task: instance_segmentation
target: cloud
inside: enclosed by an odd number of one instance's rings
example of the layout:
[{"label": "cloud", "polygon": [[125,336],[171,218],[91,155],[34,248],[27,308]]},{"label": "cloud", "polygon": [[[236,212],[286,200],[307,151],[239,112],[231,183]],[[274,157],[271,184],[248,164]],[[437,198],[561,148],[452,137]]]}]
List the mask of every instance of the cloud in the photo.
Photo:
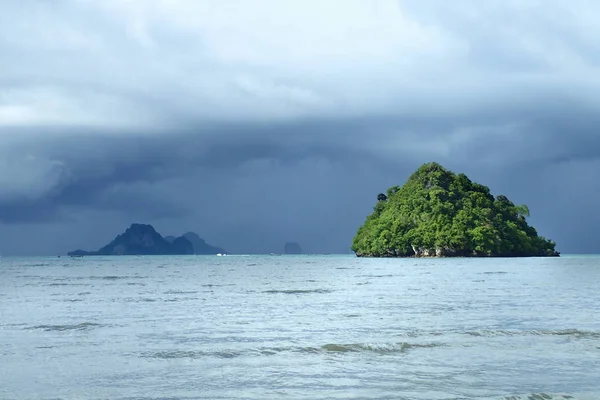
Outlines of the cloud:
[{"label": "cloud", "polygon": [[[598,125],[598,43],[600,5],[584,1],[458,1],[441,3],[415,1],[307,1],[299,2],[223,0],[219,2],[199,1],[109,0],[101,2],[65,0],[57,2],[9,3],[0,6],[0,105],[0,222],[21,232],[20,224],[83,224],[109,214],[117,221],[155,221],[174,231],[188,220],[243,249],[259,248],[258,231],[272,247],[283,236],[303,236],[315,249],[341,248],[371,208],[373,193],[402,182],[420,163],[433,160],[470,174],[492,187],[532,203],[532,219],[540,208],[539,223],[559,237],[574,215],[546,224],[555,209],[567,207],[567,198],[554,198],[543,191],[557,189],[551,178],[570,180],[569,190],[594,197],[600,190],[591,180],[600,152]],[[331,229],[326,235],[312,230],[326,219]],[[571,197],[571,202],[588,208],[586,200]],[[588,183],[572,183],[572,176],[583,177]]]},{"label": "cloud", "polygon": [[[324,3],[316,1],[284,3],[266,0],[260,3],[230,0],[217,3],[184,1],[108,1],[102,2],[64,1],[51,6],[41,1],[26,9],[17,5],[3,5],[4,53],[11,55],[2,67],[1,124],[13,126],[88,126],[106,128],[172,129],[190,123],[200,124],[320,118],[341,118],[379,114],[403,115],[409,118],[439,116],[473,118],[481,114],[512,112],[505,107],[533,106],[541,98],[576,95],[579,101],[595,103],[590,86],[598,85],[594,44],[595,25],[589,21],[593,5],[581,2],[488,2],[476,5],[466,0],[442,5],[412,1],[383,1],[372,3],[357,0]],[[583,87],[589,95],[580,94]]]}]

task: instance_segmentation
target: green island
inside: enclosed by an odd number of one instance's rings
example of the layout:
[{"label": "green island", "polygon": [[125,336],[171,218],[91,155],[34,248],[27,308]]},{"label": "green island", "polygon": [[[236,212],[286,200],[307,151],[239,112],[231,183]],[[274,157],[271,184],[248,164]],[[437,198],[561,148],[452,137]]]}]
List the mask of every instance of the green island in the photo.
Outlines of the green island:
[{"label": "green island", "polygon": [[456,174],[433,162],[424,164],[412,174],[402,187],[396,186],[389,188],[386,194],[380,192],[373,212],[355,234],[351,248],[358,257],[533,257],[559,256],[554,242],[538,235],[536,230],[527,224],[526,217],[530,217],[527,206],[513,204],[506,196],[500,195],[494,197],[486,186],[473,182],[464,174]]}]

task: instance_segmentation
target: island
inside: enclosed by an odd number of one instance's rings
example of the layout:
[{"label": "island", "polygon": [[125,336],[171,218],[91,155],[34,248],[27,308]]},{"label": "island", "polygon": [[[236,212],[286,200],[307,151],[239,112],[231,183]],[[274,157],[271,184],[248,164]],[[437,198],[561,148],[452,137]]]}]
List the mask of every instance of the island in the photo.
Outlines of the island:
[{"label": "island", "polygon": [[538,235],[537,231],[526,222],[530,210],[524,205],[515,205],[504,195],[493,196],[488,187],[472,181],[464,174],[456,174],[434,162],[424,164],[411,175],[403,186],[395,186],[378,195],[373,211],[359,228],[352,242],[351,250],[359,257],[508,257],[559,256],[554,242]]},{"label": "island", "polygon": [[303,253],[302,249],[298,243],[294,242],[289,242],[285,244],[284,249],[284,253],[287,254],[293,254],[298,255]]},{"label": "island", "polygon": [[[194,243],[186,236],[174,237],[170,240],[168,240],[158,233],[152,225],[144,224],[134,223],[123,233],[119,235],[107,245],[96,251],[90,251],[78,250],[68,253],[69,256],[119,255],[186,255],[195,254]],[[220,250],[218,247],[213,249]],[[217,250],[214,254],[219,253]]]},{"label": "island", "polygon": [[[194,254],[201,255],[206,255],[225,254],[228,252],[222,248],[215,246],[209,244],[197,234],[194,232],[188,232],[180,236],[185,238],[192,243],[193,247]],[[176,241],[176,236],[166,236],[165,239],[170,242]]]}]

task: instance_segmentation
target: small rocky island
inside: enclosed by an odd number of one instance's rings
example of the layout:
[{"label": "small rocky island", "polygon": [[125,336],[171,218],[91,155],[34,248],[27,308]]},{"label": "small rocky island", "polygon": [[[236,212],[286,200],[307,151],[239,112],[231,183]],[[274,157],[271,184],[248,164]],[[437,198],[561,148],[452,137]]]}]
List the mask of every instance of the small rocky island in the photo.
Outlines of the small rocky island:
[{"label": "small rocky island", "polygon": [[526,217],[530,216],[527,206],[514,204],[504,195],[494,197],[486,186],[473,182],[464,174],[456,174],[435,163],[426,163],[414,172],[402,187],[396,186],[389,188],[386,194],[380,192],[373,212],[358,230],[353,240],[351,249],[359,257],[510,257],[559,256],[554,242],[538,235],[536,230],[527,224]]},{"label": "small rocky island", "polygon": [[287,254],[294,254],[298,255],[303,253],[302,249],[298,243],[294,242],[289,242],[285,244],[284,249],[284,253]]},{"label": "small rocky island", "polygon": [[[195,232],[188,232],[180,236],[191,242],[193,246],[193,250],[194,254],[201,255],[206,255],[223,254],[228,253],[224,249],[219,247],[213,246],[209,244],[203,239],[198,236]],[[178,238],[174,236],[166,236],[165,239],[172,243]]]},{"label": "small rocky island", "polygon": [[168,240],[158,233],[151,225],[134,223],[123,233],[119,235],[111,242],[97,251],[90,251],[78,250],[68,253],[69,256],[117,255],[185,255],[196,254],[194,242],[196,238],[205,245],[201,250],[206,252],[200,254],[216,254],[223,251],[222,249],[208,245],[195,234],[186,236],[174,237],[170,240]]}]

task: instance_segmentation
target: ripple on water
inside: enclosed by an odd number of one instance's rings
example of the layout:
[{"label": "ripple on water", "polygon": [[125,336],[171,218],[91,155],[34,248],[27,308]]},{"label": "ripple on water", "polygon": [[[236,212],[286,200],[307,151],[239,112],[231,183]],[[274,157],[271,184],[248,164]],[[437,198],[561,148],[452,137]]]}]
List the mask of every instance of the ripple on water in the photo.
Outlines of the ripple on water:
[{"label": "ripple on water", "polygon": [[243,354],[242,352],[230,351],[200,351],[178,350],[173,350],[171,351],[145,352],[140,355],[143,358],[148,358],[168,360],[173,359],[196,359],[208,357],[223,358],[232,358],[237,357]]},{"label": "ripple on water", "polygon": [[193,291],[175,290],[168,290],[163,293],[169,295],[188,294],[196,294],[199,292],[197,291]]},{"label": "ripple on water", "polygon": [[91,284],[81,283],[70,283],[58,282],[55,282],[48,284],[42,286],[53,287],[76,287],[91,286]]},{"label": "ripple on water", "polygon": [[580,399],[574,396],[566,394],[537,393],[534,393],[525,395],[506,396],[501,398],[501,400],[576,400]]},{"label": "ripple on water", "polygon": [[123,299],[124,302],[131,303],[147,302],[150,303],[158,301],[160,299],[146,297],[142,297],[138,298],[134,297],[128,297]]},{"label": "ripple on water", "polygon": [[212,288],[215,287],[226,287],[237,286],[234,284],[204,284],[200,286],[205,287]]},{"label": "ripple on water", "polygon": [[263,292],[263,293],[272,294],[322,294],[331,293],[334,291],[327,289],[317,289],[309,290],[293,289],[291,290],[268,290]]},{"label": "ripple on water", "polygon": [[600,331],[589,331],[574,329],[562,329],[560,330],[473,330],[461,332],[467,335],[474,336],[488,337],[503,336],[567,336],[577,338],[584,338],[595,339],[600,338]]},{"label": "ripple on water", "polygon": [[591,331],[575,329],[543,330],[516,330],[494,329],[481,329],[477,330],[461,330],[437,331],[415,330],[397,333],[395,336],[415,338],[433,336],[456,335],[463,335],[486,338],[497,337],[537,336],[566,336],[581,339],[600,339],[600,331]]},{"label": "ripple on water", "polygon": [[109,281],[124,280],[145,279],[149,278],[146,276],[121,276],[111,275],[108,275],[104,276],[91,276],[87,279],[94,280],[105,280]]}]

